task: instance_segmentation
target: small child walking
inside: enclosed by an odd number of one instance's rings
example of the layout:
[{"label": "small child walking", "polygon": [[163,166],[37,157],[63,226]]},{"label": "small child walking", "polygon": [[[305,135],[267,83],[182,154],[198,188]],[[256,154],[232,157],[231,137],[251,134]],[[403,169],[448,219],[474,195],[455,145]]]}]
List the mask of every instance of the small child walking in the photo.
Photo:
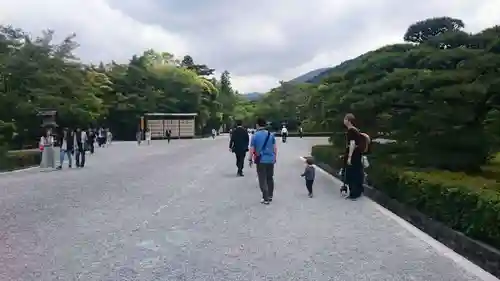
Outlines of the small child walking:
[{"label": "small child walking", "polygon": [[306,186],[307,189],[309,194],[308,193],[309,198],[312,198],[313,196],[313,185],[315,177],[315,168],[313,164],[313,160],[309,158],[309,159],[306,160],[306,166],[304,171],[302,175],[301,176],[305,178]]}]

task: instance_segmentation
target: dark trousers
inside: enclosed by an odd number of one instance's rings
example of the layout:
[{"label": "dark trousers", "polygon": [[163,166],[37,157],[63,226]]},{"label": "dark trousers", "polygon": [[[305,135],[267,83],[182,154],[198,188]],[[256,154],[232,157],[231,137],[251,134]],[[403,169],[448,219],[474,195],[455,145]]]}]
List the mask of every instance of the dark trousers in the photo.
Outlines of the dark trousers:
[{"label": "dark trousers", "polygon": [[94,141],[92,140],[88,142],[89,150],[91,154],[93,154],[95,150],[94,147]]},{"label": "dark trousers", "polygon": [[261,190],[262,194],[264,200],[268,201],[268,200],[273,198],[274,188],[274,164],[272,163],[260,163],[256,165],[256,166],[258,178],[259,186]]},{"label": "dark trousers", "polygon": [[306,187],[308,191],[309,194],[312,194],[313,192],[313,188],[314,180],[306,180]]},{"label": "dark trousers", "polygon": [[81,147],[76,148],[75,153],[75,158],[76,166],[79,167],[84,167],[85,163],[85,151],[83,147],[84,146],[79,146]]},{"label": "dark trousers", "polygon": [[98,139],[98,143],[99,147],[102,147],[106,142],[106,138],[104,137],[99,137]]},{"label": "dark trousers", "polygon": [[364,169],[361,161],[361,157],[353,157],[350,165],[346,165],[345,174],[345,181],[349,188],[349,197],[356,198],[360,197],[364,190],[364,185],[363,187],[364,179]]},{"label": "dark trousers", "polygon": [[236,160],[236,164],[238,171],[238,172],[242,172],[244,167],[244,163],[246,155],[246,152],[244,151],[237,151],[235,152]]}]

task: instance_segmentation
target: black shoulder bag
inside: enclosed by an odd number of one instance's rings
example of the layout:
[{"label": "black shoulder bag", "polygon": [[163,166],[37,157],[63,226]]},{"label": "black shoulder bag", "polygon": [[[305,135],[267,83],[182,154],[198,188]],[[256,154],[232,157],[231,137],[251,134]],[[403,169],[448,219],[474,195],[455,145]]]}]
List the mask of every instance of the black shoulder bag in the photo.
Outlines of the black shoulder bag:
[{"label": "black shoulder bag", "polygon": [[266,138],[258,155],[255,156],[255,164],[259,164],[261,159],[261,154],[262,152],[266,147],[270,137],[271,134],[268,130],[268,134]]}]

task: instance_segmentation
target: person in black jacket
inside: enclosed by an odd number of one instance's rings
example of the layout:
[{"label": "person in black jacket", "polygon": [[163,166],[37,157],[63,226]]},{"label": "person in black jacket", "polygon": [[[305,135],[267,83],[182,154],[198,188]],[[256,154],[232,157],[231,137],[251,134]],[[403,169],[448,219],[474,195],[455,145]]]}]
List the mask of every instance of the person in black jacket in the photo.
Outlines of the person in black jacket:
[{"label": "person in black jacket", "polygon": [[246,153],[248,151],[249,141],[249,135],[246,129],[242,125],[242,121],[239,120],[235,122],[237,126],[233,131],[232,129],[231,137],[229,145],[229,148],[231,152],[235,153],[236,158],[237,174],[239,176],[243,176],[243,170]]},{"label": "person in black jacket", "polygon": [[169,143],[170,143],[172,134],[172,131],[169,129],[167,129],[165,133],[166,138],[168,142]]}]

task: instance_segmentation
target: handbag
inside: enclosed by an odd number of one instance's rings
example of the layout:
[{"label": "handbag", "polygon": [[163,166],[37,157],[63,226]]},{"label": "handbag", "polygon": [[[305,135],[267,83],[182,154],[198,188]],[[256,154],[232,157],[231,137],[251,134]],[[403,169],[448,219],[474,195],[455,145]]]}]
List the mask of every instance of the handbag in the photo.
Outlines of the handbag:
[{"label": "handbag", "polygon": [[260,164],[262,150],[263,151],[267,145],[268,142],[271,134],[268,130],[268,134],[266,138],[264,143],[263,144],[259,153],[255,157],[255,164]]}]

